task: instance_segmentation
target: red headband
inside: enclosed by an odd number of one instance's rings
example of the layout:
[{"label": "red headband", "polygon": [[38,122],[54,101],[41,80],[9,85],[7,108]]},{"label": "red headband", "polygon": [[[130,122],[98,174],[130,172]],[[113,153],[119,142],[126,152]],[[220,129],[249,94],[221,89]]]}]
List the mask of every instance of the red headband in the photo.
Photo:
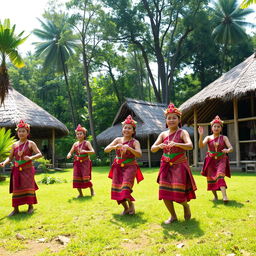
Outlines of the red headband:
[{"label": "red headband", "polygon": [[131,124],[135,129],[136,127],[136,123],[138,123],[134,120],[133,120],[131,115],[128,115],[126,119],[124,119],[126,120],[122,122],[122,125],[129,124]]},{"label": "red headband", "polygon": [[170,103],[168,107],[165,111],[165,115],[167,115],[171,113],[178,115],[180,118],[182,114],[182,113],[179,109],[174,106],[174,104]]},{"label": "red headband", "polygon": [[85,133],[86,135],[87,130],[84,126],[83,128],[79,123],[75,131],[76,132],[81,131]]},{"label": "red headband", "polygon": [[21,121],[17,124],[16,129],[17,130],[20,128],[25,128],[29,133],[30,131],[30,125],[22,120],[19,120]]},{"label": "red headband", "polygon": [[218,115],[210,122],[211,126],[216,123],[221,125],[222,127],[224,122],[224,121],[220,119],[220,118]]}]

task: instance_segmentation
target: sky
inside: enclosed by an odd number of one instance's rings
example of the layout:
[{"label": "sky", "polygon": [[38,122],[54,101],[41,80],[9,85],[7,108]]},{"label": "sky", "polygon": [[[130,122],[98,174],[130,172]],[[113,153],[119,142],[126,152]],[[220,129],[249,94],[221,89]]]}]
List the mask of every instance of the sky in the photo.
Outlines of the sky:
[{"label": "sky", "polygon": [[[47,9],[47,4],[49,0],[0,0],[0,19],[2,22],[5,18],[9,18],[12,24],[16,24],[16,33],[23,31],[25,31],[24,35],[31,34],[29,37],[26,42],[19,47],[19,51],[23,56],[29,51],[34,52],[34,47],[31,42],[39,41],[37,37],[33,35],[31,33],[32,30],[36,28],[40,28],[40,24],[37,18],[42,18],[42,13],[43,15],[45,9]],[[248,17],[248,21],[252,23],[256,24],[256,4],[251,6],[255,11],[255,12]],[[64,3],[68,0],[58,0],[58,2]],[[250,33],[252,30],[247,31]]]},{"label": "sky", "polygon": [[[42,19],[42,15],[47,8],[47,4],[49,0],[0,0],[0,20],[2,21],[7,18],[9,18],[12,24],[16,24],[16,30],[15,28],[16,33],[21,33],[19,32],[25,31],[23,35],[25,36],[30,34],[29,38],[19,47],[19,51],[23,56],[29,51],[34,51],[34,47],[31,43],[38,41],[38,38],[31,33],[32,30],[36,28],[40,28],[40,23],[37,19],[39,18]],[[64,3],[68,0],[60,0],[57,2],[62,2]]]}]

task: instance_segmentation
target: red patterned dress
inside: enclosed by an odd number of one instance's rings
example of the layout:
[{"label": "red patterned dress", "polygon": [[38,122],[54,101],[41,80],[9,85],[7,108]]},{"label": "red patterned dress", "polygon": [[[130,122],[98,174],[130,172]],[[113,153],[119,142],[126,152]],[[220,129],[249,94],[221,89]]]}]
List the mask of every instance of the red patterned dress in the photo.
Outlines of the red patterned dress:
[{"label": "red patterned dress", "polygon": [[[170,150],[164,149],[162,158],[161,159],[160,169],[157,180],[159,184],[159,200],[163,199],[173,201],[180,203],[191,200],[196,198],[195,192],[194,192],[197,188],[186,158],[185,150],[178,147],[172,147]],[[167,144],[172,141],[179,143],[185,143],[181,137],[182,129],[179,129],[175,134],[171,134],[164,139],[163,143]]]},{"label": "red patterned dress", "polygon": [[[136,177],[138,183],[144,179],[140,169],[137,163],[134,155],[128,150],[122,155],[119,149],[116,152],[116,157],[113,163],[108,177],[112,179],[111,198],[113,200],[117,200],[118,204],[128,199],[132,201],[136,201],[131,195],[135,177]],[[133,139],[122,144],[128,144],[129,147],[134,148],[134,144],[135,140]]]},{"label": "red patterned dress", "polygon": [[86,142],[81,145],[79,145],[75,147],[74,152],[75,152],[73,168],[73,188],[85,188],[92,187],[93,185],[91,181],[92,174],[91,176],[92,168],[92,163],[88,155],[88,154],[79,153],[80,150],[89,150],[89,149]]},{"label": "red patterned dress", "polygon": [[[38,187],[34,179],[35,171],[31,161],[25,161],[23,156],[31,156],[33,152],[29,147],[29,143],[28,141],[24,143],[26,144],[22,144],[15,148],[13,155],[15,160],[14,165],[12,169],[10,183],[10,193],[12,193],[12,207],[16,207],[20,205],[27,204],[31,205],[33,204],[37,204],[37,200],[35,191],[39,188]],[[21,156],[19,156],[18,152],[23,152]]]},{"label": "red patterned dress", "polygon": [[[226,183],[224,179],[225,176],[230,177],[231,177],[230,171],[229,160],[228,156],[224,153],[220,152],[226,147],[222,134],[220,137],[216,137],[215,139],[208,141],[208,151],[206,155],[203,167],[201,174],[207,177],[208,189],[206,190],[220,190],[221,185],[227,188],[227,187]],[[219,141],[219,142],[216,148],[216,145],[217,141]]]}]

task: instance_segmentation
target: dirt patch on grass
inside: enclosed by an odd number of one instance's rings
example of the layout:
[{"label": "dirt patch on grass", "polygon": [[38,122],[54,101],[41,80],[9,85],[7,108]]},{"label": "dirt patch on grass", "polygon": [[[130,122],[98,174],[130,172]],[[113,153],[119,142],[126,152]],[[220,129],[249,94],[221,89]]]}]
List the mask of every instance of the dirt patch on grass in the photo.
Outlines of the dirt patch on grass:
[{"label": "dirt patch on grass", "polygon": [[47,250],[54,253],[58,252],[64,248],[66,247],[55,241],[40,243],[39,243],[36,241],[26,241],[26,247],[28,248],[15,252],[7,251],[6,249],[2,248],[0,248],[0,255],[3,256],[35,256],[41,253],[45,250]]},{"label": "dirt patch on grass", "polygon": [[123,239],[123,242],[121,244],[122,247],[129,251],[140,250],[146,248],[150,243],[150,239],[146,236],[143,233],[139,238],[133,239]]}]

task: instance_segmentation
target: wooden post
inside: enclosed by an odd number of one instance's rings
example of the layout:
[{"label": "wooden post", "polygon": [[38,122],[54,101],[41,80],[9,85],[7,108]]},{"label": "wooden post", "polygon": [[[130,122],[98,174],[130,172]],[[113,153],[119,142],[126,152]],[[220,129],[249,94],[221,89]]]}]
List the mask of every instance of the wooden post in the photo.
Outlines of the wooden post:
[{"label": "wooden post", "polygon": [[238,103],[236,98],[234,98],[233,101],[234,120],[234,133],[235,137],[236,153],[236,164],[239,168],[240,164],[240,150],[239,139],[239,135],[238,118]]},{"label": "wooden post", "polygon": [[55,130],[53,127],[52,132],[52,163],[54,169],[55,167]]},{"label": "wooden post", "polygon": [[148,163],[150,169],[152,165],[151,164],[151,152],[150,141],[150,137],[149,133],[147,137],[147,141],[148,155]]},{"label": "wooden post", "polygon": [[252,93],[251,93],[250,97],[251,109],[251,114],[252,118],[255,114],[254,112],[256,112],[254,110],[255,106],[254,108],[255,103],[254,102],[254,97]]},{"label": "wooden post", "polygon": [[194,112],[194,145],[193,158],[194,166],[197,167],[198,167],[198,139],[197,124],[197,111],[195,107]]}]

